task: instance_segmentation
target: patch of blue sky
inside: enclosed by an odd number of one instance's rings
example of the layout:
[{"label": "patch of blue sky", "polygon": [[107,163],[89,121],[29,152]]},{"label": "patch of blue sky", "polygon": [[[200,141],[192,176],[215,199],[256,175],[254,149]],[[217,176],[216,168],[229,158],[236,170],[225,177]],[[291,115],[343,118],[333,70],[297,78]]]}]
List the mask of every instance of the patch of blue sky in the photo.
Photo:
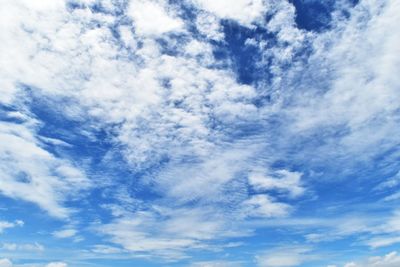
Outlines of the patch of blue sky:
[{"label": "patch of blue sky", "polygon": [[291,3],[293,3],[296,8],[296,22],[299,27],[300,28],[313,31],[321,31],[330,27],[331,18],[331,14],[335,5],[335,1],[326,1],[320,2],[322,1],[304,0],[292,0]]}]

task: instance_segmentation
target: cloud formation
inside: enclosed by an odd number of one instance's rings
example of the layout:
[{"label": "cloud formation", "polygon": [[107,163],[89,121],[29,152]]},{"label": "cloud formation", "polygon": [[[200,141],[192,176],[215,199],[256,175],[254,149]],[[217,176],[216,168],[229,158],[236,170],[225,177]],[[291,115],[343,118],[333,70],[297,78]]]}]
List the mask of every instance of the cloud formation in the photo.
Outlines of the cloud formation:
[{"label": "cloud formation", "polygon": [[[297,266],[322,259],[311,254],[324,250],[318,245],[342,241],[366,249],[386,248],[399,243],[399,220],[395,205],[399,195],[399,107],[400,35],[393,30],[399,22],[400,4],[395,1],[301,1],[247,0],[229,1],[190,0],[180,1],[148,0],[55,0],[37,1],[0,1],[0,92],[0,195],[3,203],[0,233],[5,235],[19,230],[32,232],[29,238],[48,241],[6,239],[2,249],[13,252],[43,248],[40,244],[57,244],[54,257],[46,256],[47,262],[60,258],[85,261],[95,259],[180,261],[188,266],[239,266],[250,258],[260,266]],[[364,263],[373,266],[395,266],[397,255],[389,254]],[[317,14],[327,14],[324,26],[311,30],[303,25]],[[19,260],[27,256],[16,253],[7,258]],[[62,262],[53,262],[45,266],[68,266]],[[227,256],[215,262],[212,253]],[[13,266],[10,260],[2,259],[0,265]],[[78,249],[67,247],[72,238]],[[243,252],[238,252],[233,244],[239,244]]]}]

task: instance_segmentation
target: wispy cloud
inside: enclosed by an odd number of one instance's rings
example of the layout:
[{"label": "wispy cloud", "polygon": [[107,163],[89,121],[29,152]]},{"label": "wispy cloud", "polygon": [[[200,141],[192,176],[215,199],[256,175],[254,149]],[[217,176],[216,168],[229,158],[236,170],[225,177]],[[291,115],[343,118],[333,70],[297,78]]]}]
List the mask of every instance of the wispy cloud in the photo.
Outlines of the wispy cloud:
[{"label": "wispy cloud", "polygon": [[350,262],[345,264],[344,267],[357,267],[361,266],[370,267],[394,267],[399,265],[400,263],[400,258],[397,253],[398,252],[394,251],[382,256],[377,256],[371,257],[363,261],[357,262]]},{"label": "wispy cloud", "polygon": [[42,252],[45,250],[44,246],[38,243],[31,243],[33,244],[27,243],[22,243],[24,244],[16,243],[3,243],[0,247],[2,250],[11,251],[33,252]]},{"label": "wispy cloud", "polygon": [[64,229],[62,230],[61,230],[53,232],[53,236],[57,238],[69,238],[75,236],[77,232],[75,229]]},{"label": "wispy cloud", "polygon": [[5,221],[0,221],[0,234],[4,232],[4,230],[11,228],[18,227],[22,227],[24,224],[24,222],[20,220],[17,220],[13,222]]},{"label": "wispy cloud", "polygon": [[54,216],[61,218],[66,218],[71,211],[62,205],[67,195],[72,196],[81,190],[87,188],[90,184],[83,171],[75,167],[72,163],[67,160],[58,158],[48,151],[43,148],[43,144],[36,136],[36,129],[28,124],[19,124],[8,122],[0,122],[0,137],[2,141],[0,146],[0,150],[4,158],[0,167],[0,171],[2,178],[0,185],[0,191],[2,194],[12,198],[33,202]]},{"label": "wispy cloud", "polygon": [[295,247],[287,247],[279,248],[268,251],[261,253],[255,257],[257,266],[264,267],[285,267],[300,266],[304,263],[311,260],[316,259],[315,255],[312,255],[312,249],[307,247],[299,247],[293,246]]}]

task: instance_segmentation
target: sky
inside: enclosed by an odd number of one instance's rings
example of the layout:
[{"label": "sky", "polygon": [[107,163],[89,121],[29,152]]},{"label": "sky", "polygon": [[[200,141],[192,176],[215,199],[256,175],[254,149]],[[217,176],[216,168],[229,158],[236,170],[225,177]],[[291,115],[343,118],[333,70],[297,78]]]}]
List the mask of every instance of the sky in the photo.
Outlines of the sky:
[{"label": "sky", "polygon": [[400,52],[400,0],[18,0],[0,0],[0,267],[275,267],[400,267]]}]

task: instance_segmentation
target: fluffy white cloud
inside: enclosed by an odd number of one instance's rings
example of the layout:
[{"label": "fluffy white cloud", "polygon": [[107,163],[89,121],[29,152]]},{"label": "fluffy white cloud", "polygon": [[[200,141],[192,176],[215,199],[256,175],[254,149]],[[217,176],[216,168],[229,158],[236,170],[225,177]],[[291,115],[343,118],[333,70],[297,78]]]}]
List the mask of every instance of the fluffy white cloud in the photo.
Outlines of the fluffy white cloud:
[{"label": "fluffy white cloud", "polygon": [[266,10],[266,6],[263,0],[238,0],[234,2],[227,0],[218,0],[214,1],[210,0],[192,0],[196,5],[201,8],[216,15],[217,16],[222,19],[230,19],[235,20],[240,23],[244,25],[249,26],[254,22],[261,19]]},{"label": "fluffy white cloud", "polygon": [[128,15],[130,15],[134,21],[135,31],[137,34],[146,36],[149,35],[157,35],[169,32],[182,30],[184,25],[182,21],[177,17],[176,13],[172,10],[168,10],[165,5],[164,1],[160,1],[132,0],[129,6]]},{"label": "fluffy white cloud", "polygon": [[212,40],[216,40],[221,41],[223,40],[224,36],[223,30],[219,20],[216,16],[210,13],[206,12],[201,12],[197,15],[196,20],[196,26],[200,33],[204,35],[208,38]]}]

